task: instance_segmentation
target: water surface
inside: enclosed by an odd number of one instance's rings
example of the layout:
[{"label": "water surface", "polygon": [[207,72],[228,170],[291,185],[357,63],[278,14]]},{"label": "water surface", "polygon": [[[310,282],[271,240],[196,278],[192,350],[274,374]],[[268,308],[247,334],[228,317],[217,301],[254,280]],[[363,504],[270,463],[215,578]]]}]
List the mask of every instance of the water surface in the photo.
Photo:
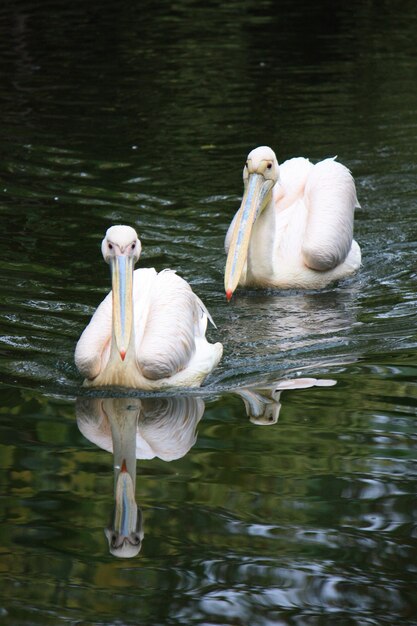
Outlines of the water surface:
[{"label": "water surface", "polygon": [[[30,0],[3,3],[0,9],[1,214],[0,335],[0,485],[0,624],[148,624],[347,626],[416,625],[416,333],[415,211],[417,184],[417,107],[415,39],[417,8],[407,1],[399,12],[385,4],[351,2],[348,6],[305,2],[180,2],[170,5],[105,1],[99,8],[80,2],[35,4]],[[154,419],[147,418],[148,430],[178,401],[196,409],[169,421],[163,438],[171,452],[144,444],[136,463],[136,498],[143,517],[143,539],[139,555],[129,560],[111,556],[104,532],[113,514],[113,457],[77,427],[77,407],[88,400],[73,362],[74,345],[93,311],[109,288],[108,270],[98,250],[107,226],[120,222],[135,225],[143,242],[142,267],[176,268],[206,303],[218,327],[209,331],[210,339],[225,344],[224,358],[200,392],[155,399]],[[240,200],[242,168],[248,151],[260,144],[272,145],[280,161],[300,155],[316,160],[335,155],[353,171],[362,208],[356,212],[355,236],[363,250],[363,266],[358,276],[318,293],[238,291],[230,306],[223,297],[224,235]],[[249,385],[267,396],[265,419],[249,417],[241,394]],[[305,378],[336,381],[335,385],[282,390],[270,403],[275,381]],[[178,434],[188,433],[178,450]]]}]

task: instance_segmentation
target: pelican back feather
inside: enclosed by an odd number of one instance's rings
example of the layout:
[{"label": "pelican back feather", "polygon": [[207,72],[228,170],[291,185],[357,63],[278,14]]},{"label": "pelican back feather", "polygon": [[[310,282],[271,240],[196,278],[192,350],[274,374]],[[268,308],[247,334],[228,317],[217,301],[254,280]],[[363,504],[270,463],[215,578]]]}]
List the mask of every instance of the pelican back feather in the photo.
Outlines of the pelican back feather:
[{"label": "pelican back feather", "polygon": [[314,165],[308,177],[305,190],[305,200],[308,211],[308,216],[302,250],[303,257],[306,265],[312,269],[322,271],[333,269],[345,260],[352,246],[354,213],[355,206],[358,204],[354,180],[347,168],[330,157]]},{"label": "pelican back feather", "polygon": [[112,296],[110,292],[97,308],[88,324],[77,343],[75,351],[75,364],[82,375],[87,379],[93,380],[103,369],[108,360],[110,350],[110,346],[112,322]]},{"label": "pelican back feather", "polygon": [[156,380],[169,377],[185,368],[195,351],[194,325],[198,314],[198,305],[196,297],[188,283],[178,276],[172,270],[164,270],[158,274],[154,283],[151,296],[144,334],[137,353],[137,361],[140,369],[145,377],[152,380]]}]

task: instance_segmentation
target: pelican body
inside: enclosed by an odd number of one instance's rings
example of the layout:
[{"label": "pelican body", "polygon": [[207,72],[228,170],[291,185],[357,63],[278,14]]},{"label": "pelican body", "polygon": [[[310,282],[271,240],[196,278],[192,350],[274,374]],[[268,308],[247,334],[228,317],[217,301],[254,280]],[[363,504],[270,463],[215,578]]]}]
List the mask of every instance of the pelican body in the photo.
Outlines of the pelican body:
[{"label": "pelican body", "polygon": [[227,257],[225,273],[225,290],[228,301],[238,285],[251,287],[319,289],[334,281],[354,274],[360,266],[361,258],[360,247],[353,238],[354,209],[359,206],[354,181],[349,170],[332,157],[313,165],[307,158],[292,158],[279,166],[275,153],[268,146],[262,146],[250,151],[243,171],[244,193],[241,205],[228,230],[225,242]]},{"label": "pelican body", "polygon": [[135,230],[131,227],[118,225],[108,229],[102,243],[102,255],[111,268],[112,290],[99,306],[78,341],[75,352],[75,363],[81,374],[85,376],[84,386],[122,386],[148,390],[154,390],[172,387],[199,387],[206,377],[218,363],[222,355],[222,343],[210,344],[205,337],[208,319],[212,321],[207,309],[188,284],[173,271],[167,270],[158,273],[152,268],[134,270],[134,266],[140,255],[141,245]]}]

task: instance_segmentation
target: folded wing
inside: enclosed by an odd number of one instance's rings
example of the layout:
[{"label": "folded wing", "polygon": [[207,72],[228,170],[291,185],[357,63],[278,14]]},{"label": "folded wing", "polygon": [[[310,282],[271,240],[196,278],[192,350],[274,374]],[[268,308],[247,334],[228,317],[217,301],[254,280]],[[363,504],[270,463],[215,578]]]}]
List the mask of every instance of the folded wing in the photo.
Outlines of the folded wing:
[{"label": "folded wing", "polygon": [[324,271],[335,268],[345,260],[352,246],[354,213],[355,208],[358,204],[356,193],[355,184],[350,172],[346,167],[332,159],[326,159],[314,165],[308,176],[305,189],[305,201],[308,212],[308,216],[302,248],[302,253],[306,265],[312,269]]}]

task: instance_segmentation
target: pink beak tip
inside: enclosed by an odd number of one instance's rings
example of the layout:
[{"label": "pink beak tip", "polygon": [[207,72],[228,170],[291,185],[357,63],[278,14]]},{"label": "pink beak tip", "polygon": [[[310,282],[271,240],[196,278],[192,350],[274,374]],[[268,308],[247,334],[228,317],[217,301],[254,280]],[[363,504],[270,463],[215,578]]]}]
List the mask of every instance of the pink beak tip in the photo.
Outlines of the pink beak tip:
[{"label": "pink beak tip", "polygon": [[126,352],[125,348],[120,350],[120,355],[123,362],[125,360]]},{"label": "pink beak tip", "polygon": [[234,292],[230,289],[227,289],[229,290],[226,290],[226,298],[229,303],[232,297],[233,293]]}]

